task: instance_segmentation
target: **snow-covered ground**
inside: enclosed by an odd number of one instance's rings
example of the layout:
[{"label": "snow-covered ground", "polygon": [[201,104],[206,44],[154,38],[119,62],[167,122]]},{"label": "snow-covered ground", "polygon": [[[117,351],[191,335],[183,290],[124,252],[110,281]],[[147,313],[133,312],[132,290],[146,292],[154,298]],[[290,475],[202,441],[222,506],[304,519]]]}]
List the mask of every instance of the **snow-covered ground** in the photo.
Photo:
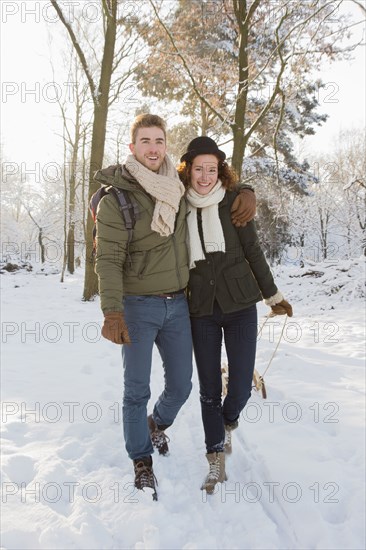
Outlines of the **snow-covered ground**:
[{"label": "snow-covered ground", "polygon": [[[364,491],[364,365],[364,260],[303,267],[278,267],[275,271],[277,284],[294,308],[294,317],[287,320],[282,340],[266,376],[267,401],[255,391],[233,436],[233,453],[227,460],[228,481],[209,497],[199,489],[207,470],[196,373],[192,394],[170,430],[170,457],[154,456],[159,502],[133,488],[132,465],[125,453],[121,425],[122,375],[120,348],[100,337],[101,314],[98,302],[82,303],[82,271],[60,283],[59,275],[21,272],[0,274],[2,289],[2,529],[1,548],[8,549],[330,549],[364,549]],[[265,323],[258,342],[257,369],[262,375],[281,335],[284,318],[276,317]],[[160,357],[155,352],[152,379],[152,404],[161,390],[163,378]],[[258,305],[261,325],[268,310],[263,304]]]}]

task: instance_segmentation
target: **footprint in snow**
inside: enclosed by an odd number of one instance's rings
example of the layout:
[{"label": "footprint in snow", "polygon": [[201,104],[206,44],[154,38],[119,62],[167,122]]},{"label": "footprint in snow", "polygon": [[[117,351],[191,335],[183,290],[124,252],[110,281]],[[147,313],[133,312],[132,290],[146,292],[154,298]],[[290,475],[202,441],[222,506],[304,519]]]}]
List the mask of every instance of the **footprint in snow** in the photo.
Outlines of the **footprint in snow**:
[{"label": "footprint in snow", "polygon": [[14,422],[10,422],[6,424],[6,429],[1,434],[3,439],[11,440],[15,443],[19,445],[24,445],[24,438],[28,431],[28,427],[25,422],[16,421]]},{"label": "footprint in snow", "polygon": [[34,466],[35,462],[31,457],[24,455],[13,455],[3,467],[4,472],[7,474],[11,482],[21,485],[24,482],[27,486],[34,478],[35,474],[35,470]]},{"label": "footprint in snow", "polygon": [[76,460],[81,457],[84,453],[84,451],[78,442],[74,441],[72,442],[66,443],[57,453],[59,457],[65,460]]},{"label": "footprint in snow", "polygon": [[88,375],[92,374],[92,370],[91,366],[87,365],[84,365],[81,369],[81,371],[80,372],[84,374],[88,374]]},{"label": "footprint in snow", "polygon": [[152,525],[148,525],[144,527],[143,538],[143,542],[137,542],[135,545],[135,550],[153,550],[160,547],[160,536],[159,529]]},{"label": "footprint in snow", "polygon": [[327,523],[338,526],[343,523],[347,521],[349,518],[348,510],[347,510],[345,502],[341,502],[341,489],[337,483],[333,482],[325,484],[323,488],[325,496],[321,505],[321,513],[323,518]]}]

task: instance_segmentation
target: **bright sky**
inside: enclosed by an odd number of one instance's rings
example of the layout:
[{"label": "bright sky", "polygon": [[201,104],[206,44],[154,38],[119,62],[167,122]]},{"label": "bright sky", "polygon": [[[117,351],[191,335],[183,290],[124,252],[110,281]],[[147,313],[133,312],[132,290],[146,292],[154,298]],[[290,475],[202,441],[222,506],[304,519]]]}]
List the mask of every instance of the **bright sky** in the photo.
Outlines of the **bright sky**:
[{"label": "bright sky", "polygon": [[[43,164],[62,161],[62,141],[58,134],[62,132],[58,105],[54,100],[56,91],[63,98],[67,92],[64,77],[57,73],[55,86],[53,82],[50,61],[50,46],[48,40],[48,28],[50,28],[54,44],[52,48],[53,63],[57,71],[59,66],[58,49],[64,42],[61,23],[46,24],[45,19],[50,21],[55,17],[53,9],[48,1],[9,1],[1,0],[2,48],[1,68],[2,90],[1,104],[2,116],[2,141],[6,160],[18,163],[25,162],[30,169],[37,163]],[[354,62],[339,62],[324,68],[320,76],[327,85],[327,89],[320,92],[321,110],[331,115],[327,123],[317,131],[316,136],[307,138],[302,151],[308,153],[329,150],[333,140],[340,130],[352,127],[361,128],[365,126],[365,47],[356,49]],[[347,6],[360,18],[362,14],[360,8],[348,1]],[[362,31],[359,25],[357,35],[361,35]],[[95,6],[98,2],[89,2]],[[91,11],[90,18],[94,18]]]},{"label": "bright sky", "polygon": [[320,75],[326,85],[325,89],[320,90],[320,107],[319,111],[327,113],[329,117],[325,124],[317,128],[316,135],[305,138],[303,148],[305,152],[325,152],[330,150],[335,139],[341,130],[353,128],[365,128],[366,83],[365,72],[366,63],[365,54],[365,47],[358,47],[354,54],[354,60],[350,62],[338,62],[324,69]]}]

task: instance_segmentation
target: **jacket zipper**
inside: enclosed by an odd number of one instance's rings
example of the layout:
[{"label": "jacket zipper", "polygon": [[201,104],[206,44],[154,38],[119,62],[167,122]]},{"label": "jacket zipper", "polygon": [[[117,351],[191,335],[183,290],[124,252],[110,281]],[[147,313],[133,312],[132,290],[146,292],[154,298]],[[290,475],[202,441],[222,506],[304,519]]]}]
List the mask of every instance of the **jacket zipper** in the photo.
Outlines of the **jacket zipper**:
[{"label": "jacket zipper", "polygon": [[152,250],[148,250],[145,255],[144,258],[144,262],[138,274],[138,278],[141,279],[143,278],[143,275],[146,269],[151,251]]},{"label": "jacket zipper", "polygon": [[182,286],[182,282],[179,270],[178,262],[178,258],[176,242],[175,234],[173,232],[172,236],[174,248],[175,257],[176,263],[175,261],[176,268],[176,272],[179,283],[179,289],[183,288]]}]

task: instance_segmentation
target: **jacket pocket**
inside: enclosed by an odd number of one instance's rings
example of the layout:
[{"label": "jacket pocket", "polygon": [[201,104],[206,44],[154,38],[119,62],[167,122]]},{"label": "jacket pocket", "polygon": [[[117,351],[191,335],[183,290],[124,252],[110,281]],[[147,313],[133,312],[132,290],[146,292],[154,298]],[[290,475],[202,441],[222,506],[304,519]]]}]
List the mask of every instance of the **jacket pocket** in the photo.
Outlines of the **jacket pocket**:
[{"label": "jacket pocket", "polygon": [[189,281],[187,289],[187,297],[189,308],[191,313],[199,313],[202,305],[203,300],[202,291],[204,287],[203,280],[202,276],[198,274],[191,271],[190,274]]},{"label": "jacket pocket", "polygon": [[226,269],[223,273],[228,290],[235,303],[245,303],[257,298],[260,293],[259,288],[250,269],[245,264],[241,263],[240,264],[236,264]]},{"label": "jacket pocket", "polygon": [[147,269],[149,264],[149,259],[151,255],[151,250],[144,251],[138,250],[140,251],[130,251],[130,255],[131,263],[127,257],[124,265],[124,269],[123,273],[125,277],[129,277],[136,278],[142,280],[146,274]]}]

